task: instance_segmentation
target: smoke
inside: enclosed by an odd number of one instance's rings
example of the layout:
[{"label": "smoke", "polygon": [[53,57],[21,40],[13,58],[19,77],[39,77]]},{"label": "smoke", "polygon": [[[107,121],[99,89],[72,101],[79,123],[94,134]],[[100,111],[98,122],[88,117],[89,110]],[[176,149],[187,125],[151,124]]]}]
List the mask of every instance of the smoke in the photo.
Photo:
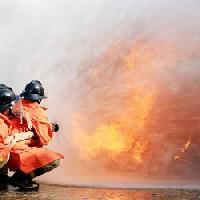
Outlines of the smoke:
[{"label": "smoke", "polygon": [[[200,70],[199,66],[200,40],[199,10],[200,2],[196,0],[171,1],[167,0],[160,1],[156,0],[128,0],[124,1],[114,0],[73,0],[42,1],[36,0],[2,0],[0,4],[0,41],[1,45],[0,50],[1,82],[10,85],[18,93],[23,89],[26,83],[33,79],[38,79],[43,83],[48,94],[49,114],[51,120],[56,121],[61,125],[61,132],[54,137],[50,147],[64,154],[65,158],[60,167],[42,178],[42,180],[50,183],[73,184],[98,183],[103,184],[102,177],[106,177],[105,182],[125,181],[129,175],[130,181],[142,178],[146,180],[161,177],[165,180],[166,176],[178,180],[182,177],[189,179],[200,176],[198,171],[199,161],[199,112]],[[94,154],[88,158],[85,145],[91,144],[81,139],[82,135],[90,136],[103,127],[109,127],[114,124],[117,130],[131,139],[133,135],[147,139],[149,147],[148,152],[141,155],[145,161],[143,165],[135,163],[130,156],[135,152],[135,148],[130,148],[118,155],[110,162],[108,153]],[[183,154],[182,150],[188,141],[192,142],[188,148]],[[173,158],[178,155],[182,158],[177,160]]]}]

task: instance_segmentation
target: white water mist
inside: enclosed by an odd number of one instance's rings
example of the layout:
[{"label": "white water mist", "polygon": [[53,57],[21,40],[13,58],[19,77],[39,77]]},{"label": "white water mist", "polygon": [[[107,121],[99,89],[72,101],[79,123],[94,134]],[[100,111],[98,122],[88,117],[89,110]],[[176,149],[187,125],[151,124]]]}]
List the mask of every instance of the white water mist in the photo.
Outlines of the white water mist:
[{"label": "white water mist", "polygon": [[[134,90],[135,86],[129,86],[123,81],[134,75],[134,83],[141,83],[154,84],[159,92],[156,104],[153,108],[149,131],[153,135],[170,135],[180,131],[180,138],[184,139],[187,134],[194,136],[198,139],[199,125],[199,116],[197,112],[200,108],[198,101],[199,95],[200,68],[199,51],[200,41],[199,37],[200,29],[199,21],[200,17],[199,8],[200,4],[199,0],[169,0],[148,0],[129,0],[123,1],[115,0],[74,0],[41,1],[37,0],[1,0],[0,5],[0,56],[1,82],[9,85],[18,93],[23,89],[26,83],[33,79],[39,79],[44,85],[49,97],[49,114],[51,119],[58,122],[61,126],[61,130],[49,147],[65,154],[65,159],[60,167],[42,178],[46,182],[66,184],[102,184],[110,181],[105,171],[106,181],[101,180],[96,174],[106,170],[104,166],[96,166],[91,162],[86,164],[78,155],[79,148],[73,145],[70,135],[74,134],[72,127],[74,113],[81,112],[90,117],[88,121],[84,121],[84,127],[91,127],[98,121],[102,121],[95,114],[102,111],[106,113],[104,117],[106,120],[110,115],[121,114],[122,110],[119,103],[113,99],[119,96],[123,98],[130,90]],[[139,40],[144,43],[141,50],[141,54],[151,50],[153,57],[152,65],[156,73],[152,74],[148,73],[149,63],[141,61],[134,72],[128,73],[124,70],[118,70],[119,67],[116,58],[124,55],[128,48],[135,45]],[[188,161],[181,163],[182,169],[186,177],[196,174],[200,176],[197,169],[199,165],[199,155],[195,152],[193,158],[188,155]],[[103,66],[99,64],[99,60],[110,47],[116,47],[117,53],[110,63],[103,62]],[[164,43],[169,44],[173,51],[167,51],[166,55],[160,55],[157,47]],[[100,70],[101,77],[91,78],[90,72]],[[197,152],[199,144],[197,140],[190,151]],[[106,103],[96,103],[96,98],[102,98]],[[181,119],[192,119],[186,125],[187,120],[181,123]],[[120,178],[116,178],[115,182],[120,182]],[[161,118],[161,125],[156,125]],[[134,182],[134,175],[129,182]],[[178,105],[173,106],[177,100]],[[94,171],[90,177],[90,171]],[[166,115],[171,116],[170,120]],[[122,171],[119,176],[123,176]]]}]

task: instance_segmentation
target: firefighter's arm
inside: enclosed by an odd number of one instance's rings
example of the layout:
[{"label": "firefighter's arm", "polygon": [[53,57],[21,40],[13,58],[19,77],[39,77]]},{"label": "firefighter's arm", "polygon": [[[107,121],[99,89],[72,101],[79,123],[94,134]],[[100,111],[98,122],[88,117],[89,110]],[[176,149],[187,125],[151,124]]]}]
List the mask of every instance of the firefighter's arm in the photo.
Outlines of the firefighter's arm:
[{"label": "firefighter's arm", "polygon": [[50,122],[46,113],[47,108],[45,107],[39,106],[42,108],[44,116],[43,114],[43,117],[47,120],[45,121],[49,123],[51,127],[51,131],[54,132],[58,132],[59,130],[59,124],[55,122]]}]

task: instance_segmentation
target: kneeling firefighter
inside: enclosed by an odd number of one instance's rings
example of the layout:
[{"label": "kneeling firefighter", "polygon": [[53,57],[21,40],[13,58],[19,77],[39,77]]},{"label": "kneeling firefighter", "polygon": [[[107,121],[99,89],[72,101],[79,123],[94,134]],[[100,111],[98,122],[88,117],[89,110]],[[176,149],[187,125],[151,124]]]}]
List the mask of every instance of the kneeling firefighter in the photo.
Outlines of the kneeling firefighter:
[{"label": "kneeling firefighter", "polygon": [[[60,159],[64,157],[59,154],[42,147],[47,143],[39,142],[40,140],[38,135],[42,134],[39,130],[44,132],[45,128],[40,129],[40,121],[35,119],[35,122],[33,119],[33,127],[30,132],[30,122],[28,125],[28,121],[26,115],[23,115],[23,118],[19,117],[16,115],[22,111],[16,112],[16,96],[12,90],[12,89],[6,86],[2,87],[0,86],[0,182],[5,183],[8,181],[8,183],[22,190],[37,190],[39,186],[36,182],[32,181],[33,178],[53,169],[58,166]],[[8,169],[15,172],[13,176],[8,179],[7,172]]]},{"label": "kneeling firefighter", "polygon": [[[21,123],[19,119],[12,110],[15,104],[16,96],[12,89],[7,86],[0,84],[0,180],[2,189],[6,189],[7,185],[10,181],[10,180],[7,174],[8,170],[12,170],[14,165],[13,165],[16,159],[16,155],[21,152],[25,152],[26,148],[26,142],[33,136],[33,132],[27,131],[27,123]],[[38,185],[33,185],[29,176],[22,173],[23,175],[20,180],[15,186],[17,186],[23,189],[34,189],[38,188]],[[20,171],[20,168],[15,170]]]},{"label": "kneeling firefighter", "polygon": [[7,172],[8,174],[8,165],[7,165],[10,155],[10,151],[11,147],[6,144],[5,143],[6,138],[11,134],[9,127],[5,118],[7,118],[7,115],[10,115],[11,111],[12,104],[16,99],[16,97],[12,89],[3,84],[0,84],[0,189],[6,189],[7,187],[8,177]]},{"label": "kneeling firefighter", "polygon": [[43,147],[43,146],[48,145],[53,136],[53,132],[57,132],[59,129],[59,125],[56,123],[51,123],[48,119],[46,112],[45,113],[46,108],[42,107],[40,103],[41,103],[42,99],[47,98],[44,94],[44,89],[40,81],[34,80],[27,84],[24,90],[20,95],[21,97],[20,101],[22,105],[24,115],[23,119],[24,118],[28,127],[35,135],[28,141],[28,146],[32,148],[30,154],[33,153],[28,158],[27,155],[22,154],[19,156],[19,160],[24,160],[23,166],[20,161],[18,166],[16,166],[16,170],[18,168],[26,174],[29,174],[31,180],[38,176],[39,176],[53,169],[59,165],[60,161],[63,157],[63,155],[57,153]]}]

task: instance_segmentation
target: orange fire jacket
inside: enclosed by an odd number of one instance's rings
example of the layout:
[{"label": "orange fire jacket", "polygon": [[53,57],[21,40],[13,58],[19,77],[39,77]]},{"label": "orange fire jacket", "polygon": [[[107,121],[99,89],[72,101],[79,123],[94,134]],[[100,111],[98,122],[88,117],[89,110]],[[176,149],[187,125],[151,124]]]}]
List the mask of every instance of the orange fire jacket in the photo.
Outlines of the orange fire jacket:
[{"label": "orange fire jacket", "polygon": [[46,108],[41,107],[39,103],[26,100],[23,99],[21,100],[23,108],[25,115],[30,117],[32,124],[33,127],[36,133],[38,138],[37,145],[41,146],[46,145],[49,143],[52,138],[53,135],[52,130],[52,126],[46,114],[45,109]]},{"label": "orange fire jacket", "polygon": [[[1,117],[1,116],[3,117],[2,113],[1,115],[0,113],[0,158],[1,162],[5,162],[3,161],[7,160],[8,157],[10,153],[10,148],[6,145],[4,143],[5,137],[6,139],[8,135],[9,137],[9,128],[7,124],[5,122]],[[3,152],[7,154],[3,156],[1,153]]]},{"label": "orange fire jacket", "polygon": [[[20,170],[27,174],[35,170],[35,169],[43,167],[48,164],[56,160],[64,158],[62,157],[64,156],[60,154],[47,149],[42,146],[48,144],[52,137],[51,125],[48,120],[44,112],[41,107],[37,103],[33,103],[23,100],[22,99],[22,103],[24,107],[25,112],[29,112],[34,130],[35,130],[35,138],[18,142],[11,148],[10,153],[10,158],[8,164],[8,168],[12,171]],[[15,117],[10,117],[0,114],[0,119],[5,122],[0,130],[5,130],[0,133],[0,143],[2,144],[3,139],[8,135],[28,130],[27,123],[23,122],[21,125],[19,119]]]}]

